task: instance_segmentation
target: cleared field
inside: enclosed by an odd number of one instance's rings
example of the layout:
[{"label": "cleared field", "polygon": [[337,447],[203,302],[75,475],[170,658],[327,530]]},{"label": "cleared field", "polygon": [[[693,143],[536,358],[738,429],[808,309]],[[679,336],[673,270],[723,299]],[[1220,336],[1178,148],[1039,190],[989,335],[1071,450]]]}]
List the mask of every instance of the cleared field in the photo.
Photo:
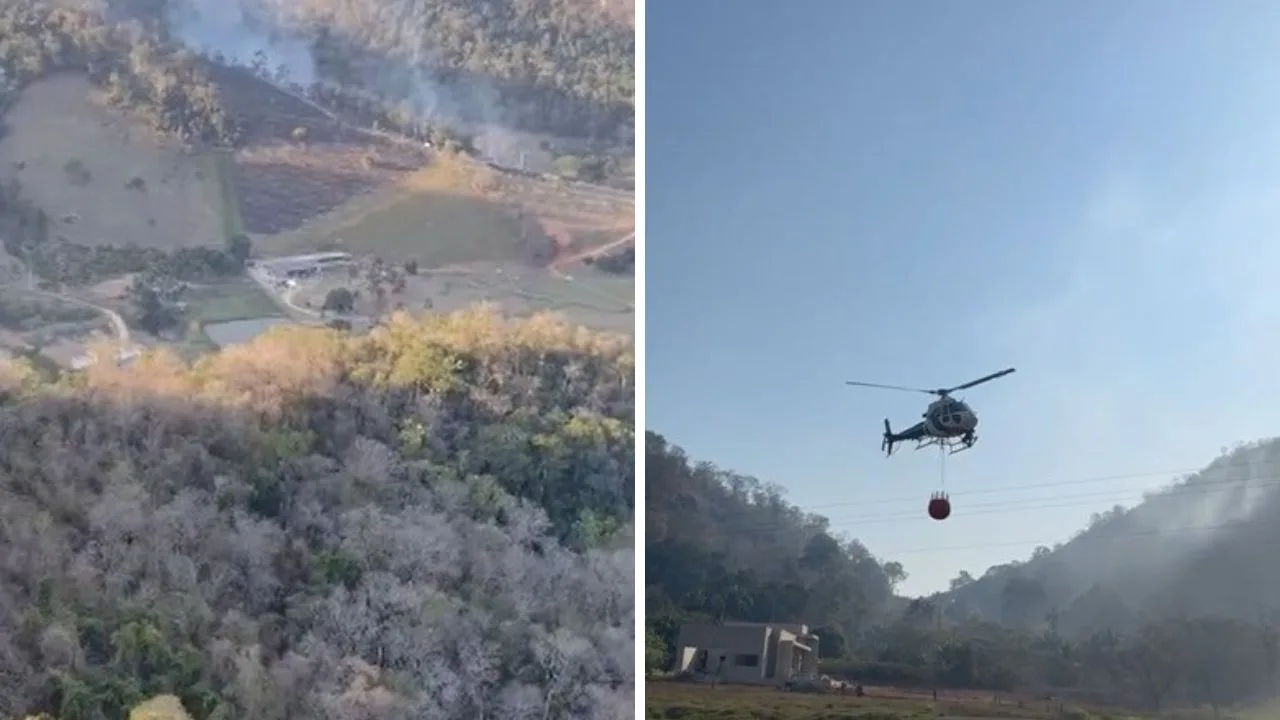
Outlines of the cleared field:
[{"label": "cleared field", "polygon": [[163,248],[221,244],[224,238],[220,193],[216,177],[211,176],[209,163],[184,151],[179,143],[156,134],[141,122],[110,109],[96,100],[96,92],[84,76],[64,73],[31,84],[4,115],[8,133],[0,137],[0,178],[18,180],[27,196],[50,214],[52,234],[81,245],[128,244]]},{"label": "cleared field", "polygon": [[263,81],[244,69],[213,65],[209,68],[228,106],[244,127],[243,145],[235,154],[234,172],[244,229],[250,233],[272,234],[297,229],[316,216],[324,214],[361,195],[394,184],[409,172],[425,165],[427,155],[418,148],[393,143],[380,136],[343,123],[307,101]]},{"label": "cleared field", "polygon": [[[633,290],[628,290],[626,283],[614,283],[613,278],[589,276],[584,282],[560,280],[543,271],[511,264],[476,263],[472,265],[425,272],[409,278],[404,292],[387,296],[387,309],[400,305],[411,312],[457,310],[482,302],[492,303],[508,314],[525,316],[540,312],[556,312],[570,322],[605,331],[627,334],[634,333]],[[372,316],[378,313],[372,294],[357,281],[352,283],[342,277],[330,277],[304,287],[294,296],[298,304],[310,302],[312,307],[321,307],[328,291],[340,287],[361,291],[354,311],[360,315]]]},{"label": "cleared field", "polygon": [[631,198],[613,191],[497,173],[488,167],[445,156],[436,158],[431,165],[407,176],[395,186],[359,197],[294,231],[260,239],[259,246],[267,255],[341,249],[358,254],[376,254],[391,262],[413,259],[428,268],[475,262],[512,262],[544,267],[563,254],[615,240],[633,228],[634,206]]},{"label": "cleared field", "polygon": [[261,318],[284,316],[279,307],[256,283],[246,278],[242,278],[213,285],[201,285],[190,287],[186,297],[188,305],[187,319],[203,325]]},{"label": "cleared field", "polygon": [[608,188],[518,175],[498,175],[492,182],[489,197],[520,208],[523,212],[536,218],[545,233],[553,239],[558,254],[572,253],[612,241],[633,230],[635,212],[633,195]]},{"label": "cleared field", "polygon": [[363,198],[333,212],[297,232],[263,238],[258,244],[263,253],[272,255],[307,252],[316,250],[340,249],[360,255],[376,255],[393,264],[413,259],[426,268],[473,262],[518,262],[544,266],[554,255],[551,241],[536,222],[515,206],[493,201],[476,192],[464,191],[469,182],[483,182],[470,174],[470,169],[446,161],[417,173],[397,188]]},{"label": "cleared field", "polygon": [[247,231],[241,209],[241,204],[237,182],[238,177],[234,155],[228,152],[212,151],[203,156],[208,166],[211,176],[215,178],[218,191],[218,206],[224,239]]},{"label": "cleared field", "polygon": [[851,695],[815,694],[782,691],[777,689],[731,685],[716,686],[665,681],[648,681],[646,685],[646,719],[651,720],[849,720],[923,720],[927,718],[947,718],[1029,720],[1139,720],[1142,715],[1116,714],[1067,708],[1065,715],[1056,704],[1046,707],[1045,703],[1025,702],[1020,709],[1015,701],[994,705],[989,694],[973,693],[941,694],[938,702],[899,695],[892,689],[868,688],[866,697],[860,698]]}]

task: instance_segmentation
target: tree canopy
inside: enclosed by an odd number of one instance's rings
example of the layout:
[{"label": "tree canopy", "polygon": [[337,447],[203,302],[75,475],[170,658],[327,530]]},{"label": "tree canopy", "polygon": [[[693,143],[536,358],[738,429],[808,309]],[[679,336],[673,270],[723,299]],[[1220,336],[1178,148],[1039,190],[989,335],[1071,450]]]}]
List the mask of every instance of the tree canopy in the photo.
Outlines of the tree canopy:
[{"label": "tree canopy", "polygon": [[894,584],[903,578],[901,564],[877,560],[861,543],[832,534],[824,517],[807,514],[785,501],[780,488],[703,463],[694,463],[658,434],[646,432],[646,617],[656,657],[669,658],[681,623],[698,619],[803,622],[826,629],[826,634],[854,638],[891,610]]},{"label": "tree canopy", "polygon": [[364,336],[317,328],[284,328],[188,365],[161,351],[126,367],[101,362],[81,374],[52,380],[17,362],[0,373],[0,574],[0,679],[0,718],[46,713],[57,720],[120,718],[148,698],[172,694],[192,718],[624,718],[633,714],[633,456],[634,356],[629,340],[593,334],[544,316],[517,324],[483,309],[417,320],[398,314]]},{"label": "tree canopy", "polygon": [[[312,32],[318,74],[329,79],[376,89],[405,88],[420,91],[399,93],[404,97],[418,96],[426,85],[449,110],[460,111],[471,120],[494,121],[527,130],[574,136],[629,135],[634,117],[635,39],[633,26],[608,10],[608,4],[583,0],[499,0],[490,3],[473,0],[358,0],[342,3],[325,0],[289,0],[278,15],[303,18],[298,25],[324,29]],[[267,4],[285,5],[286,0],[274,0]],[[388,16],[399,19],[395,24],[385,22]]]}]

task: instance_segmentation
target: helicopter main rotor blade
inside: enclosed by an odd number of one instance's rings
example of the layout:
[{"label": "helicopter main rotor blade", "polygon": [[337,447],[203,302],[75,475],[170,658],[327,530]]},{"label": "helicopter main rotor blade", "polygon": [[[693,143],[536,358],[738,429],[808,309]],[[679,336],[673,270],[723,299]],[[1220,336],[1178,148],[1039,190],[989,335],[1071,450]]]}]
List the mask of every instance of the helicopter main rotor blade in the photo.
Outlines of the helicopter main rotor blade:
[{"label": "helicopter main rotor blade", "polygon": [[915,392],[929,394],[936,394],[936,391],[925,389],[891,385],[879,384],[851,381],[846,381],[847,385],[872,388],[895,390],[909,392]]},{"label": "helicopter main rotor blade", "polygon": [[1015,372],[1016,368],[1008,368],[958,386],[942,391],[943,394],[948,394],[952,392],[969,389],[973,387],[1010,374]]}]

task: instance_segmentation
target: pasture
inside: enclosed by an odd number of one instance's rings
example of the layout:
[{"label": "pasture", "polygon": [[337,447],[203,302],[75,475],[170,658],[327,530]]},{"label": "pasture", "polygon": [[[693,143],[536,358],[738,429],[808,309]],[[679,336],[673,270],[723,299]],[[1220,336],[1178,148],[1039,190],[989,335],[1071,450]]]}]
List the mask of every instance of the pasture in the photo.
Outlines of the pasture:
[{"label": "pasture", "polygon": [[220,188],[208,162],[184,150],[181,143],[153,132],[145,123],[106,107],[84,75],[65,73],[38,81],[24,89],[3,117],[8,130],[0,139],[0,179],[17,179],[25,196],[48,213],[51,234],[85,246],[134,244],[161,248],[222,244],[224,236]]},{"label": "pasture", "polygon": [[358,255],[376,255],[393,264],[415,259],[422,267],[440,267],[467,262],[506,261],[545,264],[552,257],[550,241],[531,218],[522,216],[518,208],[487,199],[480,193],[467,191],[467,185],[473,178],[453,161],[445,159],[417,173],[394,188],[349,203],[296,232],[263,238],[258,245],[265,254],[276,255],[340,249]]},{"label": "pasture", "polygon": [[1122,713],[1111,713],[1027,700],[1020,704],[1011,698],[995,704],[990,693],[942,691],[937,702],[926,695],[887,688],[867,688],[867,695],[861,698],[851,695],[786,692],[776,688],[733,685],[714,685],[664,681],[648,681],[645,688],[646,720],[923,720],[927,718],[945,720],[1140,720],[1145,716]]},{"label": "pasture", "polygon": [[245,276],[220,283],[193,285],[184,297],[188,304],[187,319],[203,325],[271,317],[284,317],[283,311],[257,284]]},{"label": "pasture", "polygon": [[359,255],[376,255],[392,263],[415,260],[424,267],[442,267],[478,262],[518,263],[540,267],[551,264],[560,255],[617,240],[634,226],[634,204],[631,198],[614,191],[507,174],[454,157],[437,156],[429,166],[404,177],[397,184],[352,200],[296,230],[262,238],[259,244],[265,254],[274,255],[341,249]]}]

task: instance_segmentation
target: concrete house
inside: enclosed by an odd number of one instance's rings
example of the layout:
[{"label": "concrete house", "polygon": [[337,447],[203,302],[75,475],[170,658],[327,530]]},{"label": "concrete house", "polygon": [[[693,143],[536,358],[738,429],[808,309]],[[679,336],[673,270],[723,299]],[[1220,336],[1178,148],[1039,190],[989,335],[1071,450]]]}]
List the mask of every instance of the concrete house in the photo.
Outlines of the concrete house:
[{"label": "concrete house", "polygon": [[722,624],[689,624],[682,627],[677,643],[675,672],[726,682],[771,685],[783,685],[797,677],[817,675],[819,638],[804,624],[727,622]]}]

